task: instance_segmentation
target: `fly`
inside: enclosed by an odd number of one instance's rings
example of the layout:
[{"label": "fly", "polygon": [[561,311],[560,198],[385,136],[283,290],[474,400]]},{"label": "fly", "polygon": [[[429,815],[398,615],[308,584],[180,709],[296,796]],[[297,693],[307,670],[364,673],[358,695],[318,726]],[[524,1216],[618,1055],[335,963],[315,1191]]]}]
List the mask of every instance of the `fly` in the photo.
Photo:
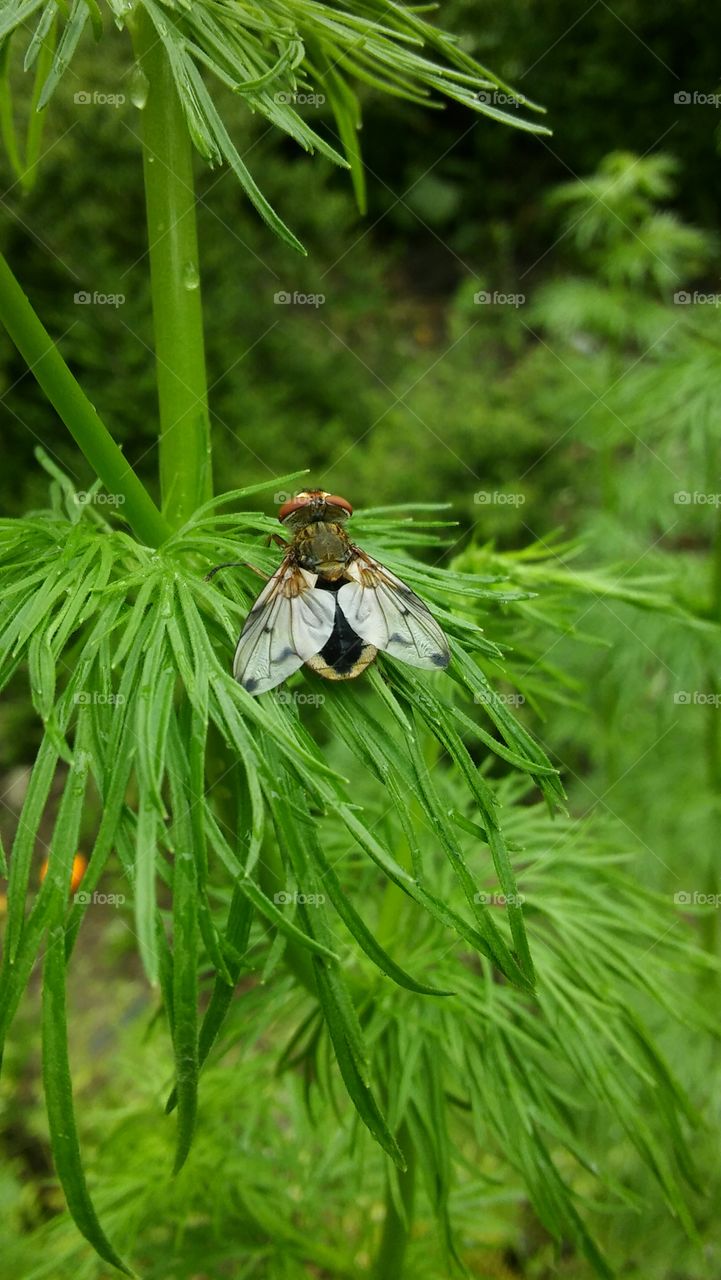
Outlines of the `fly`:
[{"label": "fly", "polygon": [[399,578],[351,542],[344,527],[353,510],[344,498],[319,490],[307,490],[280,506],[278,519],[292,534],[282,563],[253,604],[240,634],[233,663],[233,675],[250,694],[259,695],[280,684],[304,663],[327,680],[355,679],[373,662],[380,650],[412,666],[431,670],[445,668],[451,659],[446,637],[423,601]]}]

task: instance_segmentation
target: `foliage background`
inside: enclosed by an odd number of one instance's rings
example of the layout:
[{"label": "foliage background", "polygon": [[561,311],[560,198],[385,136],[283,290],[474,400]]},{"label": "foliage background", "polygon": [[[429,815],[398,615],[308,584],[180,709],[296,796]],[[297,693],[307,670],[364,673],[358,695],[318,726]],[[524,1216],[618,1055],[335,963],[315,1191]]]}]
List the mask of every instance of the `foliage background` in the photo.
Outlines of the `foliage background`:
[{"label": "foliage background", "polygon": [[[717,496],[721,486],[717,417],[721,379],[717,306],[673,303],[674,292],[719,295],[717,107],[674,102],[679,92],[714,94],[720,18],[699,3],[558,5],[516,0],[503,7],[457,2],[442,6],[442,21],[497,71],[549,108],[553,138],[536,138],[467,118],[460,109],[422,115],[367,94],[363,143],[369,181],[369,214],[359,218],[347,178],[319,157],[310,162],[237,112],[233,128],[272,202],[310,251],[303,261],[271,237],[227,175],[198,168],[200,231],[216,470],[229,489],[309,466],[315,479],[363,504],[448,499],[459,525],[452,550],[466,568],[487,570],[495,555],[533,547],[536,558],[516,561],[519,584],[544,588],[528,611],[499,611],[492,638],[514,644],[527,700],[520,713],[564,771],[573,819],[593,815],[631,858],[632,880],[661,894],[670,934],[692,934],[710,954],[718,950],[718,908],[675,911],[674,894],[719,894],[716,854],[721,767],[716,630],[721,604]],[[98,912],[83,940],[71,995],[85,1149],[99,1174],[132,1144],[138,1155],[116,1197],[131,1202],[134,1225],[175,1220],[177,1233],[158,1226],[148,1274],[160,1274],[169,1250],[178,1275],[225,1274],[233,1260],[208,1254],[207,1216],[232,1224],[259,1275],[305,1274],[288,1243],[268,1254],[258,1182],[271,1200],[288,1169],[295,1230],[307,1246],[322,1215],[327,1249],[311,1259],[317,1274],[339,1274],[348,1263],[347,1236],[362,1267],[382,1199],[381,1166],[372,1164],[355,1212],[347,1206],[348,1150],[309,1124],[296,1080],[270,1080],[291,991],[278,975],[254,1056],[238,1053],[208,1074],[199,1165],[139,1196],[148,1172],[171,1158],[150,1117],[170,1067],[146,1040],[148,1003],[125,923]],[[151,476],[155,413],[137,113],[130,99],[128,56],[119,36],[98,48],[83,44],[47,125],[38,182],[27,197],[2,170],[2,246],[63,353],[142,475]],[[661,1039],[703,1118],[693,1141],[706,1194],[695,1205],[700,1241],[687,1241],[632,1162],[617,1171],[638,1192],[640,1205],[598,1221],[603,1244],[624,1276],[705,1277],[719,1270],[718,1225],[713,1216],[719,1071],[708,1026],[691,1034],[660,1024]],[[36,1275],[41,1241],[54,1273],[100,1275],[60,1213],[43,1127],[31,1005],[23,1015],[7,1069],[25,1105],[25,1121],[8,1113],[1,1192],[13,1228],[0,1274]],[[470,1155],[453,1209],[476,1275],[584,1276],[586,1262],[556,1252],[529,1208],[521,1181],[494,1164],[478,1172]],[[5,514],[45,505],[47,478],[33,455],[40,441],[84,489],[92,480],[10,344],[0,338],[0,369],[5,455],[0,483]],[[9,838],[40,728],[19,687],[12,684],[1,712],[2,834]],[[251,1103],[242,1121],[263,1156],[261,1175],[243,1148],[220,1199],[212,1179],[246,1073],[249,1092],[265,1072],[271,1115]],[[717,979],[709,968],[678,996],[711,1011],[718,1003]],[[419,1227],[416,1274],[445,1275],[427,1224]],[[478,290],[525,296],[519,307],[473,303]],[[77,305],[80,291],[125,295],[123,306]],[[276,304],[278,291],[325,295],[322,306]],[[125,93],[122,106],[75,103],[73,94]],[[657,609],[639,609],[633,590],[644,588],[663,600]],[[313,122],[332,128],[322,109],[308,107]],[[256,1199],[231,1190],[253,1182]],[[110,180],[123,214],[107,197]]]}]

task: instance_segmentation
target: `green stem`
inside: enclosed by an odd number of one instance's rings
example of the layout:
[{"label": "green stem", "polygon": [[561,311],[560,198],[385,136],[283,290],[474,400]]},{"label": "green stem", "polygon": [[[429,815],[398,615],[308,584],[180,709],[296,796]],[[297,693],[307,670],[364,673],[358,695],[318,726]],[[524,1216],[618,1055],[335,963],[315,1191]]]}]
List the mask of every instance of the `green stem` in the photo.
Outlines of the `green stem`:
[{"label": "green stem", "polygon": [[69,370],[2,255],[0,255],[0,319],[46,395],[108,492],[124,498],[123,512],[139,540],[151,546],[159,546],[170,534],[170,529],[78,383]]},{"label": "green stem", "polygon": [[401,1280],[410,1224],[413,1219],[415,1176],[415,1150],[406,1124],[399,1129],[398,1140],[407,1162],[406,1172],[397,1174],[401,1198],[405,1212],[405,1220],[399,1213],[392,1195],[390,1179],[387,1184],[385,1202],[386,1210],[382,1235],[372,1274],[375,1280]]},{"label": "green stem", "polygon": [[8,38],[0,47],[0,133],[11,168],[17,178],[21,178],[23,171],[23,166],[19,151],[15,127],[11,84],[10,77],[10,41]]},{"label": "green stem", "polygon": [[145,9],[139,8],[135,30],[135,47],[141,73],[147,82],[147,96],[143,110],[143,155],[160,422],[160,477],[163,511],[174,528],[189,519],[200,504],[212,497],[211,454],[192,160],[192,145],[165,48]]}]

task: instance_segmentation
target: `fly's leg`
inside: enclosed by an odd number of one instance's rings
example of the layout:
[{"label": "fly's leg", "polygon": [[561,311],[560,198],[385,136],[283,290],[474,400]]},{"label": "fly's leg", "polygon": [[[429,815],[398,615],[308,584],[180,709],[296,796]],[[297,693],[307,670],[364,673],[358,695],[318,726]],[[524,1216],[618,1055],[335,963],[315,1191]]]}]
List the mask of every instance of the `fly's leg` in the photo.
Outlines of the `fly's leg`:
[{"label": "fly's leg", "polygon": [[[215,567],[205,576],[204,580],[208,581],[213,578],[216,573],[225,568],[230,567],[245,567],[250,569],[261,577],[264,581],[268,581],[271,575],[265,573],[249,562],[241,561],[239,562],[225,562],[220,564]],[[266,545],[276,544],[286,548],[289,544],[277,534],[269,534],[266,540]]]},{"label": "fly's leg", "polygon": [[204,577],[204,581],[208,581],[212,579],[216,573],[225,568],[230,567],[245,567],[250,569],[261,577],[264,581],[268,581],[270,576],[263,572],[249,562],[225,562],[216,566]]}]

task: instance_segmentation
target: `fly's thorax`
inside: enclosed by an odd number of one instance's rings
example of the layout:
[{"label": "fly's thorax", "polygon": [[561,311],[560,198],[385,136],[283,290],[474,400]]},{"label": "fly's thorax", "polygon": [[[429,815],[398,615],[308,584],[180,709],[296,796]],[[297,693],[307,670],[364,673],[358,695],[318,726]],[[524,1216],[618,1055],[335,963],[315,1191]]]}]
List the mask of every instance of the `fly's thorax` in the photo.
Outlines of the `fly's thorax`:
[{"label": "fly's thorax", "polygon": [[294,541],[294,545],[297,562],[304,568],[332,581],[342,576],[352,553],[348,538],[341,524],[333,523],[316,522],[306,526],[298,532]]}]

